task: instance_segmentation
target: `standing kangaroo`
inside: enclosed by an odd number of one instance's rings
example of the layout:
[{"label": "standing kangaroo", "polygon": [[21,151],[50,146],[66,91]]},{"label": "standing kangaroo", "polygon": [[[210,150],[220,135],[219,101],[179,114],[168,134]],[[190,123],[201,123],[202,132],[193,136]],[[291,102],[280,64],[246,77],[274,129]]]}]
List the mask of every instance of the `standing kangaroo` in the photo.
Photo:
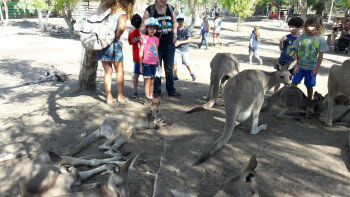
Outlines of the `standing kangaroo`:
[{"label": "standing kangaroo", "polygon": [[[332,126],[332,120],[334,103],[337,96],[342,95],[350,99],[350,77],[349,79],[350,73],[350,60],[347,60],[343,62],[342,66],[337,65],[333,65],[330,70],[328,80],[328,96],[327,103],[328,101],[327,117],[325,121],[326,126]],[[350,142],[350,135],[349,137],[349,144]]]},{"label": "standing kangaroo", "polygon": [[249,118],[252,120],[250,134],[257,134],[262,130],[266,130],[268,124],[258,125],[259,114],[264,101],[264,96],[267,91],[280,82],[290,87],[290,76],[289,69],[295,65],[291,63],[288,68],[279,65],[275,65],[276,72],[267,72],[259,70],[244,70],[229,80],[225,86],[223,94],[225,105],[226,120],[224,130],[219,139],[212,144],[210,150],[200,157],[200,159],[195,162],[194,165],[198,165],[205,161],[212,156],[227,143],[231,136],[235,126]]},{"label": "standing kangaroo", "polygon": [[213,107],[217,101],[219,93],[219,88],[223,89],[223,86],[227,80],[231,78],[239,72],[239,63],[233,55],[234,54],[228,53],[217,53],[212,60],[210,64],[211,69],[210,84],[209,90],[207,96],[208,102],[205,104],[199,107],[194,108],[191,110],[186,112],[186,114],[209,109]]},{"label": "standing kangaroo", "polygon": [[112,117],[107,117],[103,122],[101,126],[95,131],[86,137],[84,140],[70,150],[71,151],[66,155],[73,156],[85,148],[90,144],[95,141],[101,138],[105,138],[108,140],[98,148],[101,150],[109,150],[105,153],[110,155],[116,156],[117,149],[129,139],[133,133],[139,130],[144,129],[157,128],[166,124],[165,122],[165,118],[160,118],[159,107],[161,100],[161,96],[159,99],[153,100],[148,112],[125,112],[122,114],[118,114]]}]

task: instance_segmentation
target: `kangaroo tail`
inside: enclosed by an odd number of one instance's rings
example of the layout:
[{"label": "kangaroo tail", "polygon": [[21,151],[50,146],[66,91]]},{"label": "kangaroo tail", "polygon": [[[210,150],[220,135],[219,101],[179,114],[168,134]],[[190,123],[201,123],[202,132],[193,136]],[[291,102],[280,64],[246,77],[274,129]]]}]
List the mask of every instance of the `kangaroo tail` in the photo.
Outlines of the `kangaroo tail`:
[{"label": "kangaroo tail", "polygon": [[184,113],[186,114],[195,113],[193,112],[203,111],[209,109],[213,107],[215,103],[215,100],[210,100],[205,104],[201,106],[197,107],[196,107]]},{"label": "kangaroo tail", "polygon": [[98,129],[89,135],[81,142],[70,150],[71,151],[67,154],[65,155],[73,157],[75,155],[88,146],[88,145],[97,140],[101,137],[99,135],[100,129],[100,128]]}]

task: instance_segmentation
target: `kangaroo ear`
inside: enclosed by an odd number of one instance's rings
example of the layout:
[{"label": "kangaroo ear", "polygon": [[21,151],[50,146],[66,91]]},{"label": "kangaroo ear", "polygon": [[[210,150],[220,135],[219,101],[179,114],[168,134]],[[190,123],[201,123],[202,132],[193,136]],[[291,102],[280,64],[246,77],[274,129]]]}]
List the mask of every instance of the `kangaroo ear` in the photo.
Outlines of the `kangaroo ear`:
[{"label": "kangaroo ear", "polygon": [[244,182],[248,182],[247,183],[252,181],[253,178],[255,178],[255,174],[251,172],[249,172],[245,174],[244,177]]},{"label": "kangaroo ear", "polygon": [[138,156],[139,155],[136,155],[132,157],[127,160],[121,167],[124,172],[128,172],[132,167],[135,161]]},{"label": "kangaroo ear", "polygon": [[59,166],[63,164],[64,162],[64,160],[57,154],[53,152],[49,151],[49,152],[48,154],[51,161],[53,165],[58,167]]},{"label": "kangaroo ear", "polygon": [[274,63],[274,67],[277,71],[281,71],[282,70],[282,66],[278,63]]},{"label": "kangaroo ear", "polygon": [[258,156],[254,155],[250,158],[250,159],[245,169],[247,171],[255,171],[255,170],[257,166],[257,162],[256,157]]},{"label": "kangaroo ear", "polygon": [[106,170],[110,173],[119,173],[120,172],[120,168],[117,164],[107,163],[105,164]]}]

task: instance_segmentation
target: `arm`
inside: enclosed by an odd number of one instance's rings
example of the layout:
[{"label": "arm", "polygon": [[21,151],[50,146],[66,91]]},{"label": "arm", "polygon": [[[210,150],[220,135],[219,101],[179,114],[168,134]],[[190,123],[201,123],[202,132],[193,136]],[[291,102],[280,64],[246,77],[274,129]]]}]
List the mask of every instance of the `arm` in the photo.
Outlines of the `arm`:
[{"label": "arm", "polygon": [[284,49],[283,42],[288,38],[285,36],[283,36],[280,41],[279,46],[279,47],[281,51]]},{"label": "arm", "polygon": [[297,48],[294,52],[294,60],[298,61],[297,62],[294,66],[294,74],[297,74],[299,71],[298,65],[299,63],[298,54],[297,56],[298,52],[298,50]]},{"label": "arm", "polygon": [[142,74],[143,66],[142,66],[144,51],[144,46],[142,42],[141,43],[140,49],[139,53],[140,51],[139,57],[140,55],[140,71]]},{"label": "arm", "polygon": [[158,57],[157,60],[158,70],[160,73],[161,68],[160,63],[158,50],[158,46],[156,49],[157,57]]},{"label": "arm", "polygon": [[316,76],[321,64],[323,60],[323,52],[320,52],[318,56],[318,60],[316,66],[311,75],[314,76]]},{"label": "arm", "polygon": [[172,29],[174,37],[173,39],[173,43],[175,44],[177,40],[177,23],[175,14],[173,11],[172,15],[173,23],[173,28]]},{"label": "arm", "polygon": [[126,28],[126,24],[127,16],[128,15],[124,14],[120,16],[118,20],[118,28],[116,32],[116,35],[115,36],[117,40],[120,40],[121,35],[122,35]]},{"label": "arm", "polygon": [[146,23],[145,25],[146,18],[147,20],[150,16],[149,17],[149,12],[146,10],[145,9],[144,15],[142,19],[141,25],[140,28],[140,33],[141,37],[143,35],[145,35],[146,29]]}]

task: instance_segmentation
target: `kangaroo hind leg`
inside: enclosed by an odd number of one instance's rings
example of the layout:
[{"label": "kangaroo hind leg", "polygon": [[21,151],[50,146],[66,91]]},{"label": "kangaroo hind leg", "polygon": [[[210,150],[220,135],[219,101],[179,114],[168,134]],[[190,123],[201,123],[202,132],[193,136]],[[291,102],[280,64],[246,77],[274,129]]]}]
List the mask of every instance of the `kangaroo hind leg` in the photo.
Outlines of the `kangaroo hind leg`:
[{"label": "kangaroo hind leg", "polygon": [[259,107],[252,109],[252,117],[251,115],[252,122],[250,134],[254,135],[259,133],[260,131],[265,130],[266,130],[268,125],[267,124],[263,124],[259,126],[258,127],[259,115],[261,108],[261,104],[260,107]]}]

